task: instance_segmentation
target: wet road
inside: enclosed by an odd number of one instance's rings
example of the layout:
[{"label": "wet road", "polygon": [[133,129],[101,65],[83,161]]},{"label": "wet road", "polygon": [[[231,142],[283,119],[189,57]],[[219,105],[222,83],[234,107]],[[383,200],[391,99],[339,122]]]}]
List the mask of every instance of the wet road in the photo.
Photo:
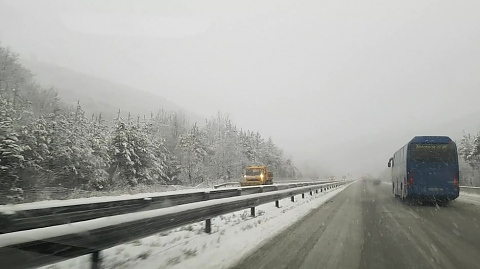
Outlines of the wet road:
[{"label": "wet road", "polygon": [[371,183],[358,182],[351,185],[331,200],[262,246],[233,268],[303,268],[307,269],[320,268],[363,268],[367,269],[382,268],[449,268],[480,268],[480,205],[473,203],[468,199],[460,199],[452,202],[445,207],[440,207],[433,205],[405,205],[393,197],[390,185],[385,184],[375,185]]}]

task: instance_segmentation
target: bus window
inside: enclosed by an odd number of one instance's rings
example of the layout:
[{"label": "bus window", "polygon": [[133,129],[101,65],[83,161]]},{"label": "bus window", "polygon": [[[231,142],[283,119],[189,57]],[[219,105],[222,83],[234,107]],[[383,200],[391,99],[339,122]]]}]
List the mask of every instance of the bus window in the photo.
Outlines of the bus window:
[{"label": "bus window", "polygon": [[435,162],[452,163],[456,163],[455,146],[451,144],[413,144],[412,147],[411,159],[416,162]]}]

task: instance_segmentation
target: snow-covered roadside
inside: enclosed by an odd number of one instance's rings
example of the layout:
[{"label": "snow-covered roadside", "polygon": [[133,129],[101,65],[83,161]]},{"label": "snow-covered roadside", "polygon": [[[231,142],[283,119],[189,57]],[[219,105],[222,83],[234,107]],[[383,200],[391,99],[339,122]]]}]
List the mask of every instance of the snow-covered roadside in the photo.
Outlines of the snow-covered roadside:
[{"label": "snow-covered roadside", "polygon": [[461,185],[460,189],[460,193],[463,194],[480,196],[480,187],[462,187]]},{"label": "snow-covered roadside", "polygon": [[460,191],[460,196],[466,196],[475,197],[480,199],[480,194],[474,193],[472,193]]},{"label": "snow-covered roadside", "polygon": [[[303,200],[300,195],[296,196],[296,200],[293,204],[289,199],[285,199],[280,202],[281,208],[276,208],[273,202],[257,207],[257,217],[250,217],[250,210],[242,210],[212,219],[212,234],[204,234],[204,222],[197,223],[182,227],[109,249],[102,252],[103,262],[103,268],[215,268],[226,268],[234,263],[274,235],[285,229],[293,223],[336,195],[346,187],[344,186],[325,193],[314,194],[314,197],[307,194]],[[91,268],[89,255],[43,267],[44,268]]]},{"label": "snow-covered roadside", "polygon": [[480,196],[479,194],[467,193],[461,191],[460,194],[460,195],[456,200],[473,204],[478,205],[480,205]]}]

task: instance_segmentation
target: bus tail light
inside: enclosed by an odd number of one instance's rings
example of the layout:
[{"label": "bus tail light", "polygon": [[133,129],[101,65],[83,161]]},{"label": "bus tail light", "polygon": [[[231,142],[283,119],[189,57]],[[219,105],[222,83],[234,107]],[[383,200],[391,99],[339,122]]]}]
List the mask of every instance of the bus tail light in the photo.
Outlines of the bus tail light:
[{"label": "bus tail light", "polygon": [[414,182],[413,171],[410,171],[409,174],[409,178],[407,182],[407,186],[413,186]]},{"label": "bus tail light", "polygon": [[454,179],[453,184],[454,182],[454,187],[459,188],[459,183],[456,172],[454,175]]}]

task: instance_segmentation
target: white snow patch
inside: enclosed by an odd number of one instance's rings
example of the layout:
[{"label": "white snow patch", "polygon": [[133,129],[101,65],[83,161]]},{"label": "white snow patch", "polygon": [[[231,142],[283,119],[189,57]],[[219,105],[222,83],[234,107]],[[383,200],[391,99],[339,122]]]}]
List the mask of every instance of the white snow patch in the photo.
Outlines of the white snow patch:
[{"label": "white snow patch", "polygon": [[455,200],[457,201],[466,202],[477,205],[480,205],[480,196],[479,194],[475,194],[471,193],[460,192],[460,196]]},{"label": "white snow patch", "polygon": [[[155,268],[228,268],[265,242],[270,238],[284,230],[314,209],[331,199],[353,182],[345,186],[311,196],[307,192],[303,200],[300,195],[295,196],[295,203],[291,202],[289,198],[280,201],[280,208],[276,208],[274,202],[256,207],[256,217],[251,217],[249,209],[239,211],[221,216],[212,219],[212,234],[204,234],[204,222],[196,223],[165,232],[111,248],[101,252],[102,258],[102,268],[110,269],[117,268]],[[68,269],[90,268],[90,256],[84,256],[40,268]]]}]

